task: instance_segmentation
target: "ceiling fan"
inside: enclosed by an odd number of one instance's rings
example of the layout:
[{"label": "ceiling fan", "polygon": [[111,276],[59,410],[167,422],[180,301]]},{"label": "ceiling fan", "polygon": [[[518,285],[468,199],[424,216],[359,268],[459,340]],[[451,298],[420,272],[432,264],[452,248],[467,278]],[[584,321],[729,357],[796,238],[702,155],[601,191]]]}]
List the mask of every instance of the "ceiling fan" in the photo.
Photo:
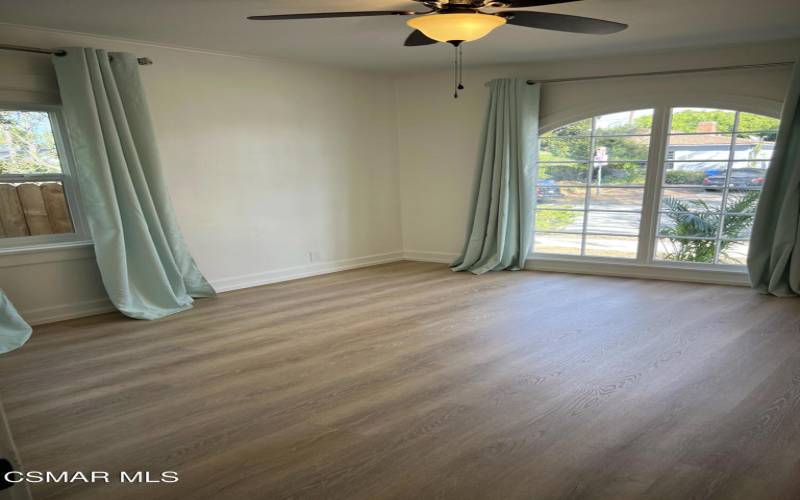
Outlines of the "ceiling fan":
[{"label": "ceiling fan", "polygon": [[[405,40],[404,46],[422,46],[444,42],[452,44],[456,49],[456,74],[460,76],[461,56],[460,47],[462,43],[474,41],[484,37],[497,28],[506,24],[524,27],[585,34],[609,34],[618,32],[627,28],[626,24],[584,17],[545,12],[510,10],[572,2],[581,0],[413,0],[430,9],[422,12],[412,11],[361,11],[249,16],[249,20],[292,20],[383,16],[412,16],[406,23],[415,30]],[[464,87],[457,82],[457,90]]]}]

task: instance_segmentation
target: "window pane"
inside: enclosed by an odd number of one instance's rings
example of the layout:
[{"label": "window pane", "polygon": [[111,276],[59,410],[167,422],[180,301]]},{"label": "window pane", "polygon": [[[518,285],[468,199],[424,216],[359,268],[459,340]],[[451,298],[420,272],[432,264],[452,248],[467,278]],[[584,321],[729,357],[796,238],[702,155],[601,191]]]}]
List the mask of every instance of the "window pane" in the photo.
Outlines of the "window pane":
[{"label": "window pane", "polygon": [[536,231],[556,231],[582,233],[583,227],[584,211],[555,210],[551,210],[537,210],[535,214],[535,227]]},{"label": "window pane", "polygon": [[757,207],[761,192],[760,190],[751,190],[745,191],[741,190],[730,190],[725,203],[725,211],[729,213],[745,213],[754,214]]},{"label": "window pane", "polygon": [[[766,179],[767,173],[767,168],[749,167],[740,167],[736,168],[732,168],[728,180],[728,187],[735,189],[762,188]],[[725,172],[718,175],[708,176],[704,182],[704,186],[712,186],[716,187],[725,185]]]},{"label": "window pane", "polygon": [[670,211],[660,213],[658,235],[678,238],[685,237],[695,237],[716,239],[718,235],[721,214],[712,212],[687,212]]},{"label": "window pane", "polygon": [[609,163],[605,162],[596,162],[593,169],[592,185],[644,185],[646,177],[646,171],[647,167],[645,163],[639,162]]},{"label": "window pane", "polygon": [[24,236],[69,233],[74,232],[69,210],[64,192],[63,186],[60,182],[26,183],[0,183],[0,237],[20,237]]},{"label": "window pane", "polygon": [[703,160],[699,161],[691,160],[675,160],[669,159],[665,161],[666,170],[693,171],[698,171],[702,172],[711,171],[721,171],[727,169],[730,162],[728,157],[715,160]]},{"label": "window pane", "polygon": [[591,135],[592,121],[591,117],[558,128],[554,130],[541,135],[542,138],[553,137],[587,136]]},{"label": "window pane", "polygon": [[753,133],[743,133],[741,132],[737,134],[734,150],[734,159],[744,161],[771,160],[774,151],[775,141],[775,137],[771,135],[764,135]]},{"label": "window pane", "polygon": [[731,110],[723,110],[711,108],[673,108],[671,114],[671,132],[676,133],[695,133],[699,132],[710,133],[718,132],[725,133],[732,133],[736,112]]},{"label": "window pane", "polygon": [[720,175],[724,175],[728,167],[728,160],[720,162],[668,162],[665,166],[665,173],[664,184],[669,185],[696,185],[700,186],[708,183],[707,178]]},{"label": "window pane", "polygon": [[722,189],[717,190],[692,188],[683,188],[665,187],[662,191],[662,197],[661,210],[666,211],[689,212],[720,211],[722,200]]},{"label": "window pane", "polygon": [[588,214],[587,226],[586,233],[601,233],[618,234],[636,236],[639,232],[639,227],[641,218],[641,214],[635,213],[605,212],[595,212],[593,211]]},{"label": "window pane", "polygon": [[61,173],[61,168],[48,113],[44,112],[22,111],[6,111],[0,110],[0,174]]},{"label": "window pane", "polygon": [[721,237],[724,239],[749,239],[751,235],[752,227],[754,219],[754,215],[725,215]]},{"label": "window pane", "polygon": [[643,203],[644,188],[606,188],[591,188],[589,208],[593,210],[603,209],[608,210],[617,210],[640,211]]},{"label": "window pane", "polygon": [[778,119],[762,115],[743,112],[740,113],[738,131],[741,132],[768,132],[771,134],[764,134],[772,136],[772,140],[774,140],[774,135],[777,135],[780,121]]},{"label": "window pane", "polygon": [[586,250],[585,254],[588,256],[597,256],[621,258],[627,258],[631,259],[636,258],[638,246],[638,238],[634,237],[610,236],[587,235],[586,240]]},{"label": "window pane", "polygon": [[693,239],[667,238],[660,238],[657,243],[656,254],[656,259],[663,260],[703,263],[713,263],[715,254],[715,240]]},{"label": "window pane", "polygon": [[731,163],[732,168],[755,168],[765,170],[769,168],[770,164],[770,160],[755,160],[751,159],[747,160],[737,159],[733,159]]},{"label": "window pane", "polygon": [[[731,146],[732,142],[732,134],[690,134],[688,135],[671,135],[668,139],[667,153],[666,160],[671,161],[696,162],[719,161],[728,161],[730,157]],[[684,168],[694,170],[694,168],[688,167]]]},{"label": "window pane", "polygon": [[646,161],[648,159],[650,136],[635,136],[631,137],[596,137],[593,158],[596,166],[605,162],[610,162],[632,160]]},{"label": "window pane", "polygon": [[653,118],[653,109],[644,109],[607,114],[597,117],[595,121],[595,135],[650,135]]},{"label": "window pane", "polygon": [[585,185],[587,180],[588,167],[588,163],[540,163],[538,169],[537,186],[542,187],[548,185],[578,184]]},{"label": "window pane", "polygon": [[568,208],[581,210],[585,209],[585,205],[586,187],[572,187],[556,186],[558,191],[554,191],[550,185],[545,184],[542,186],[537,186],[537,207],[543,209],[564,209]]},{"label": "window pane", "polygon": [[746,265],[746,262],[749,249],[749,241],[723,241],[719,243],[721,245],[719,257],[719,263],[733,265]]},{"label": "window pane", "polygon": [[540,149],[539,154],[539,162],[568,161],[585,161],[589,159],[590,143],[590,138],[572,137],[542,137],[539,142]]},{"label": "window pane", "polygon": [[[685,185],[698,183],[710,190],[719,190],[723,188],[727,178],[729,187],[740,189],[757,188],[763,187],[768,171],[769,162],[743,162],[737,161],[732,164],[730,177],[727,176],[727,166],[716,167],[712,166],[701,171],[677,170],[667,170],[665,174],[665,184],[678,184]],[[684,166],[676,162],[676,166]],[[702,163],[706,166],[714,164]]]},{"label": "window pane", "polygon": [[551,233],[541,232],[537,231],[534,237],[534,253],[572,255],[580,255],[581,247],[581,235]]}]

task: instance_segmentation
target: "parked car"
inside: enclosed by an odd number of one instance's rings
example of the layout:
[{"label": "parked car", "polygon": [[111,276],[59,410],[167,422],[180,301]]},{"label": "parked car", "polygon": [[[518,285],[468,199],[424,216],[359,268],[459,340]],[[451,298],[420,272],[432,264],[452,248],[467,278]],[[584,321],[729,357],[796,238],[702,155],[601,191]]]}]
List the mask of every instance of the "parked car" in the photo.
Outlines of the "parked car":
[{"label": "parked car", "polygon": [[725,175],[726,171],[725,169],[716,168],[714,169],[709,169],[702,171],[706,178],[707,177],[722,175],[723,176]]},{"label": "parked car", "polygon": [[[731,189],[741,189],[758,187],[762,187],[766,177],[766,169],[754,168],[738,168],[731,171],[728,184]],[[716,191],[720,190],[724,187],[726,178],[725,172],[707,175],[702,182],[707,191]]]},{"label": "parked car", "polygon": [[537,181],[536,191],[537,201],[542,202],[563,196],[562,195],[560,188],[552,179],[545,179]]}]

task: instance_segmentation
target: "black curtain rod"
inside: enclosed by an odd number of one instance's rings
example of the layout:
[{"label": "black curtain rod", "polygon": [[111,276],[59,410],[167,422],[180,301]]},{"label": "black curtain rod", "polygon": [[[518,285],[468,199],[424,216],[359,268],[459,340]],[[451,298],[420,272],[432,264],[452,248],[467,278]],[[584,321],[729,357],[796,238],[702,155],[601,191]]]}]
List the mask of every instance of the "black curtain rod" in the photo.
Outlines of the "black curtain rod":
[{"label": "black curtain rod", "polygon": [[737,65],[697,68],[678,70],[670,70],[647,72],[620,74],[615,74],[581,77],[539,80],[528,80],[527,84],[532,85],[537,83],[541,84],[552,83],[572,82],[598,80],[618,78],[669,75],[735,70],[776,67],[794,65],[795,61],[781,61],[775,62]]},{"label": "black curtain rod", "polygon": [[[54,50],[23,46],[0,44],[0,50],[8,50],[24,52],[53,55],[58,56],[64,56],[67,52],[64,50],[58,49]],[[153,61],[146,57],[141,57],[137,59],[139,65],[152,65]]]}]

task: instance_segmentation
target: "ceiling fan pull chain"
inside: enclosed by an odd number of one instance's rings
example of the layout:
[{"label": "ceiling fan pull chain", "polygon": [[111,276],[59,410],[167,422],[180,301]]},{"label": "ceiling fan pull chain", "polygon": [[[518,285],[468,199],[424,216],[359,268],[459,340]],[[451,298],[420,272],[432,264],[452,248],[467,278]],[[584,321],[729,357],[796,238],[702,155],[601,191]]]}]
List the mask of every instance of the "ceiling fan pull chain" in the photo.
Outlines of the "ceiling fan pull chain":
[{"label": "ceiling fan pull chain", "polygon": [[459,96],[458,90],[459,84],[459,56],[458,58],[459,51],[459,47],[455,44],[454,49],[454,97],[456,100]]},{"label": "ceiling fan pull chain", "polygon": [[462,90],[465,88],[463,84],[463,45],[458,45],[458,59],[459,57],[458,65],[459,69],[458,70],[458,84],[457,89]]}]

